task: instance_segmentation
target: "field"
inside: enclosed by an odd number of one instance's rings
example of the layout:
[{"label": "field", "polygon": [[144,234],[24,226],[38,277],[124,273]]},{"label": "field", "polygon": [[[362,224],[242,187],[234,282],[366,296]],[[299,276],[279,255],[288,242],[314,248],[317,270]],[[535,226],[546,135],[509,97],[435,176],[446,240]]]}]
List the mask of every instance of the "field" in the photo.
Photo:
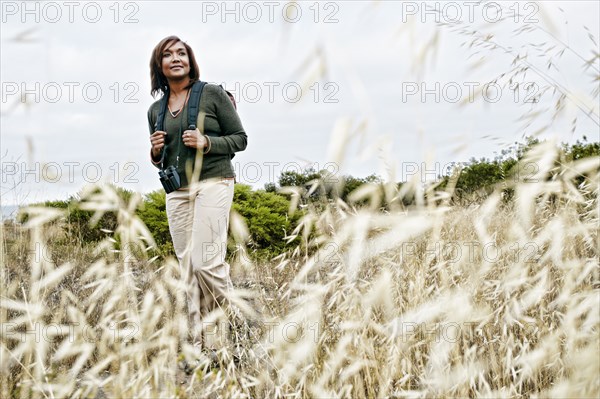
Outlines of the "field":
[{"label": "field", "polygon": [[[267,263],[253,262],[243,255],[244,223],[235,218],[231,223],[232,235],[240,241],[240,250],[230,259],[236,292],[230,298],[238,313],[218,312],[213,319],[224,324],[223,333],[207,330],[206,334],[219,341],[218,365],[186,345],[188,327],[185,315],[185,299],[176,262],[143,256],[153,239],[134,214],[136,196],[126,205],[108,185],[84,195],[83,206],[103,212],[112,210],[118,214],[120,244],[109,240],[91,249],[74,242],[57,244],[62,233],[60,211],[46,208],[30,209],[30,218],[24,226],[6,223],[2,229],[1,397],[184,397],[595,397],[599,396],[600,290],[598,255],[598,201],[599,159],[595,157],[560,164],[560,152],[549,142],[534,147],[523,161],[540,166],[527,180],[511,182],[515,197],[507,202],[498,189],[487,198],[463,206],[449,201],[452,184],[444,192],[414,184],[400,192],[388,189],[389,200],[412,194],[416,200],[414,206],[388,206],[383,212],[372,199],[371,206],[353,207],[340,201],[307,212],[295,234],[303,235],[314,229],[311,240]],[[182,360],[201,359],[194,372],[187,376],[181,369]]]},{"label": "field", "polygon": [[[245,202],[231,213],[229,262],[235,288],[224,307],[208,316],[202,326],[205,338],[218,349],[214,356],[191,346],[186,297],[178,262],[169,254],[163,192],[154,191],[155,207],[146,212],[154,223],[144,223],[138,212],[145,200],[141,192],[129,192],[126,200],[112,184],[80,185],[76,207],[27,206],[21,209],[23,219],[0,223],[0,398],[600,398],[600,155],[599,131],[600,63],[596,18],[590,28],[571,16],[589,17],[592,2],[580,2],[566,14],[573,2],[473,2],[487,13],[473,20],[432,18],[452,15],[458,4],[430,2],[286,2],[286,10],[305,7],[304,25],[291,23],[287,11],[274,24],[224,23],[220,17],[198,24],[198,8],[227,2],[171,2],[167,13],[162,2],[105,3],[104,26],[86,20],[62,25],[61,31],[23,24],[25,16],[13,14],[2,47],[10,55],[12,103],[3,100],[3,126],[2,179],[2,200],[19,205],[27,190],[61,192],[68,176],[43,175],[44,165],[108,164],[111,178],[117,175],[116,160],[158,178],[148,160],[146,110],[151,100],[145,91],[138,101],[127,102],[131,92],[118,93],[119,87],[141,89],[148,81],[147,60],[159,34],[185,26],[210,81],[230,79],[255,88],[260,75],[266,88],[303,88],[305,97],[237,101],[251,144],[246,165],[275,165],[278,156],[325,160],[341,174],[349,164],[376,158],[384,179],[354,179],[352,187],[331,188],[328,176],[317,175],[309,190],[294,172],[254,193],[247,185]],[[27,87],[24,70],[37,79],[52,79],[88,87],[94,79],[105,83],[105,103],[40,101],[16,90]],[[440,180],[396,176],[397,166],[452,157],[478,156],[492,147],[499,162],[473,162],[458,175],[455,168]],[[67,219],[70,211],[94,212],[85,232],[99,240],[76,239],[79,226]],[[140,7],[139,25],[117,25],[120,7],[128,20]],[[568,155],[557,141],[564,138],[578,143]],[[534,138],[519,155],[513,141]],[[39,180],[19,181],[18,166]],[[264,244],[259,257],[253,245],[260,230]],[[93,226],[109,214],[114,227]],[[259,3],[230,3],[245,10]],[[241,210],[254,211],[254,226]],[[504,99],[490,99],[489,87]],[[17,2],[7,2],[7,10],[16,10]],[[125,36],[137,45],[121,45]],[[143,153],[143,163],[129,162]],[[57,3],[36,8],[53,10]],[[410,15],[419,6],[424,13]]]}]

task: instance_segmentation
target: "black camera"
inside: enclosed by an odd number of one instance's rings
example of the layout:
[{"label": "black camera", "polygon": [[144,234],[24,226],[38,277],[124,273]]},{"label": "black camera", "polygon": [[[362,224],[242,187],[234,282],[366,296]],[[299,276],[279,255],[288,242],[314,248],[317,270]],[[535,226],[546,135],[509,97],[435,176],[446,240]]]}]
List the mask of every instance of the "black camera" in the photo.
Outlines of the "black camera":
[{"label": "black camera", "polygon": [[181,186],[181,182],[180,177],[175,167],[176,166],[171,165],[164,170],[159,170],[159,175],[162,186],[163,185],[164,189],[167,194],[180,188]]}]

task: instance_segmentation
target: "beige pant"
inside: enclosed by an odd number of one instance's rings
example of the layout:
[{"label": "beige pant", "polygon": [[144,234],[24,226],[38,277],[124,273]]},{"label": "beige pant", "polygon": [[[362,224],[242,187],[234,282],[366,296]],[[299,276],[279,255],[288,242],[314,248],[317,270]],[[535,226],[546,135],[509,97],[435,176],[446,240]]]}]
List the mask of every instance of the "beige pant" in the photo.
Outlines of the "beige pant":
[{"label": "beige pant", "polygon": [[202,330],[207,328],[201,320],[210,312],[223,305],[226,293],[233,288],[229,273],[230,265],[225,262],[229,216],[234,192],[234,179],[215,178],[199,182],[188,188],[174,191],[166,195],[166,208],[173,245],[187,288],[187,300],[192,339],[195,345],[202,345]]}]

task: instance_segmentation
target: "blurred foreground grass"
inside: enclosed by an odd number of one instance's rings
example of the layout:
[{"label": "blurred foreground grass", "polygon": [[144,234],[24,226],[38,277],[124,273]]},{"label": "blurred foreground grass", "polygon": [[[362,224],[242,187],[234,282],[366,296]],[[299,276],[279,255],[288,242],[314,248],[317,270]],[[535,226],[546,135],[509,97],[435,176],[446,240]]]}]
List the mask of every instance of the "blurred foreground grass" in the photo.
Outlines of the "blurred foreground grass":
[{"label": "blurred foreground grass", "polygon": [[[234,324],[231,333],[221,335],[220,367],[209,369],[205,363],[188,379],[178,371],[178,360],[200,356],[184,343],[188,333],[184,292],[175,260],[147,257],[145,249],[153,244],[152,236],[134,213],[140,197],[134,194],[126,204],[110,186],[91,187],[82,194],[82,207],[98,212],[115,211],[118,223],[119,251],[113,238],[102,241],[90,252],[77,243],[57,240],[61,233],[51,221],[61,219],[62,211],[50,208],[28,209],[30,217],[23,226],[5,224],[2,229],[0,323],[1,397],[308,397],[597,397],[600,393],[599,329],[600,325],[600,287],[598,255],[598,189],[600,162],[597,156],[557,164],[561,151],[546,141],[533,147],[521,161],[538,166],[525,180],[509,183],[514,191],[513,201],[503,202],[499,188],[482,202],[463,206],[449,203],[452,181],[441,191],[425,189],[417,182],[404,185],[401,191],[387,190],[385,200],[410,196],[417,199],[412,207],[377,211],[377,206],[356,208],[340,200],[329,203],[321,209],[309,208],[293,234],[310,238],[308,253],[298,246],[266,263],[256,263],[245,257],[232,258],[236,291],[232,298],[241,315],[231,320],[221,311],[213,319]],[[240,221],[232,222],[231,233],[242,247],[247,232]],[[369,198],[369,190],[358,190],[354,196]],[[238,365],[232,360],[234,352],[242,359]]]}]

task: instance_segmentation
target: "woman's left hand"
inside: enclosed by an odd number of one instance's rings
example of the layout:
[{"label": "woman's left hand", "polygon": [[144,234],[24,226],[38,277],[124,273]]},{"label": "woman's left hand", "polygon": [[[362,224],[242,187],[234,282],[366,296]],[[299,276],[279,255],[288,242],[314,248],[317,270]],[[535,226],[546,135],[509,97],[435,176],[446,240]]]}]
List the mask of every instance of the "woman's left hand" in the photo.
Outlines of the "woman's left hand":
[{"label": "woman's left hand", "polygon": [[194,148],[198,149],[207,147],[208,142],[205,136],[201,134],[199,130],[195,129],[196,130],[188,130],[184,131],[182,136],[184,145]]}]

